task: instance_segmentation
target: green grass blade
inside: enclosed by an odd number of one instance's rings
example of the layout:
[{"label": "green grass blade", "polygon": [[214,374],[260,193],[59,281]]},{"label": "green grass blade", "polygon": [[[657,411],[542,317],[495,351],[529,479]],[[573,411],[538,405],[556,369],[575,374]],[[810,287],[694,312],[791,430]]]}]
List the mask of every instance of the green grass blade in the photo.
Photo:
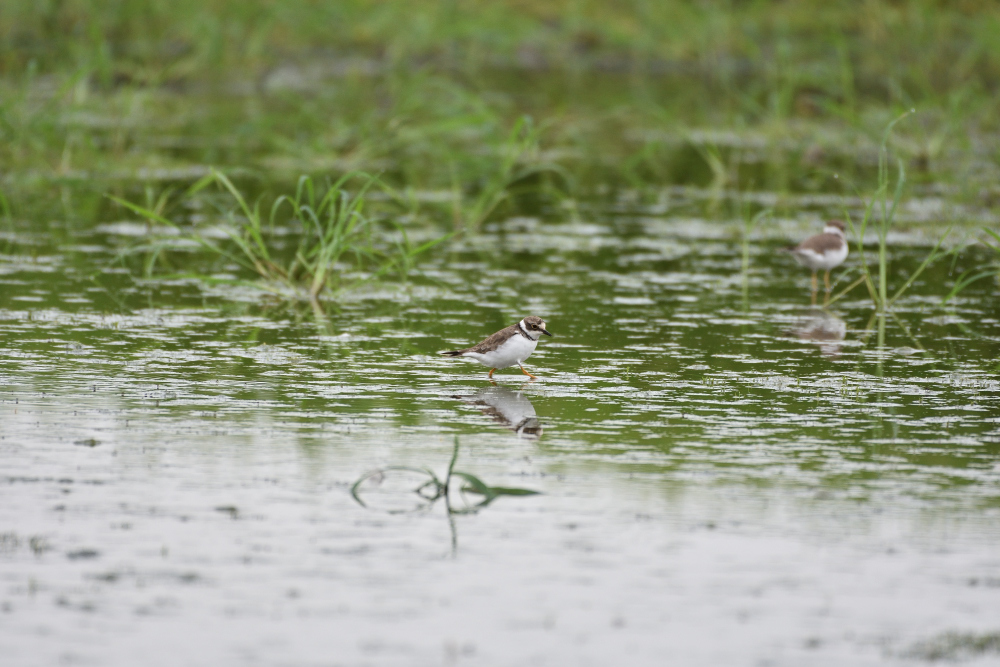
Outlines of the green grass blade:
[{"label": "green grass blade", "polygon": [[111,200],[139,215],[150,220],[158,222],[174,228],[180,229],[179,225],[157,213],[147,208],[138,205],[121,198],[111,195],[105,195]]},{"label": "green grass blade", "polygon": [[870,283],[870,277],[864,274],[861,275],[861,276],[829,300],[826,304],[827,307],[839,300],[863,282],[868,282],[869,289],[873,289]]},{"label": "green grass blade", "polygon": [[223,185],[230,193],[239,205],[248,221],[252,220],[254,216],[245,199],[242,194],[231,181],[223,172],[213,169],[212,171],[217,181]]},{"label": "green grass blade", "polygon": [[[184,237],[197,243],[205,249],[213,253],[224,257],[243,267],[254,271],[255,269],[252,263],[248,264],[237,256],[229,252],[209,241],[200,235],[195,234],[193,235],[187,235]],[[182,229],[176,223],[150,210],[123,199],[110,195],[105,195],[110,199],[139,215],[148,219],[153,220],[177,229]]]},{"label": "green grass blade", "polygon": [[449,232],[437,238],[429,240],[420,245],[407,251],[410,257],[415,257],[444,242],[449,240],[455,236],[457,232]]},{"label": "green grass blade", "polygon": [[867,204],[864,217],[863,217],[860,230],[855,229],[853,220],[848,212],[844,210],[844,218],[850,227],[851,231],[855,238],[857,246],[857,253],[861,261],[861,267],[866,286],[869,292],[870,297],[877,308],[879,302],[877,291],[874,284],[874,280],[864,250],[864,234],[867,228],[868,223],[871,210],[874,205],[874,199]]},{"label": "green grass blade", "polygon": [[951,231],[952,227],[950,224],[946,230],[932,250],[925,258],[919,266],[888,302],[887,306],[891,306],[909,287],[916,279],[927,267],[931,263],[939,258],[950,253],[947,252],[937,253],[940,247]]},{"label": "green grass blade", "polygon": [[214,170],[210,170],[209,173],[203,176],[186,190],[184,197],[189,197],[195,195],[209,185],[217,181],[216,180]]},{"label": "green grass blade", "polygon": [[952,290],[942,299],[941,304],[943,306],[949,301],[965,289],[970,285],[980,280],[997,275],[997,270],[984,271],[971,275],[971,271],[964,273],[960,276]]},{"label": "green grass blade", "polygon": [[888,215],[888,219],[884,223],[886,230],[892,225],[897,208],[902,196],[903,191],[906,181],[906,172],[904,163],[902,159],[898,159],[898,174],[896,187],[893,195],[892,202]]},{"label": "green grass blade", "polygon": [[489,489],[493,497],[497,497],[505,495],[512,496],[520,496],[541,495],[542,493],[538,491],[523,488],[490,486]]},{"label": "green grass blade", "polygon": [[463,479],[469,486],[462,489],[481,495],[490,500],[494,497],[488,485],[472,474],[458,471],[452,471],[451,476]]},{"label": "green grass blade", "polygon": [[445,487],[447,487],[454,470],[454,467],[457,461],[459,454],[459,438],[456,434],[454,438],[453,449],[452,455],[450,459],[445,478]]},{"label": "green grass blade", "polygon": [[292,210],[293,217],[297,208],[294,201],[286,195],[280,195],[272,204],[269,216],[269,227],[271,233],[273,236],[275,220],[277,213],[283,204],[287,204]]}]

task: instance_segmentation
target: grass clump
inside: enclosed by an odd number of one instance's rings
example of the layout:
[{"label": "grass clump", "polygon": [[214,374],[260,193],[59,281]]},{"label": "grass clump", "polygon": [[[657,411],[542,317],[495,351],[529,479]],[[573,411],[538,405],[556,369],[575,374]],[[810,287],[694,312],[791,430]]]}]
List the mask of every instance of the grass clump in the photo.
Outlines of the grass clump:
[{"label": "grass clump", "polygon": [[[888,235],[895,221],[898,206],[902,198],[906,181],[906,169],[902,159],[897,159],[897,175],[894,187],[891,181],[888,159],[888,143],[894,126],[911,114],[911,109],[886,125],[879,150],[878,177],[878,187],[867,204],[859,227],[855,227],[850,214],[845,211],[845,217],[856,239],[858,255],[861,259],[862,278],[855,282],[829,301],[828,306],[862,282],[865,283],[877,312],[884,313],[903,295],[931,263],[948,255],[954,251],[941,249],[951,230],[950,225],[921,263],[906,279],[902,285],[890,296],[888,285],[889,260]],[[864,238],[869,226],[873,227],[877,237],[877,277],[873,275],[864,251]],[[874,215],[877,208],[878,216]]]},{"label": "grass clump", "polygon": [[[189,231],[162,214],[169,192],[162,194],[153,206],[142,206],[118,197],[111,199],[146,219],[181,230],[183,236],[211,254],[226,260],[257,276],[263,288],[279,293],[303,297],[313,303],[348,286],[343,278],[350,267],[345,260],[350,259],[354,269],[370,271],[367,276],[356,281],[369,280],[394,272],[405,276],[417,257],[449,237],[445,235],[414,246],[401,226],[393,222],[398,238],[386,249],[384,236],[378,233],[376,220],[368,210],[369,192],[381,184],[378,178],[361,172],[349,172],[324,188],[318,188],[311,177],[302,175],[293,194],[276,197],[265,216],[259,199],[252,205],[226,174],[214,169],[187,190],[186,197],[191,198],[212,185],[217,185],[230,195],[235,205],[224,211],[226,243],[221,243],[204,231]],[[279,229],[289,229],[297,240],[290,249],[277,243]],[[346,186],[353,180],[362,180],[360,188],[352,192]],[[162,247],[148,248],[159,254]]]}]

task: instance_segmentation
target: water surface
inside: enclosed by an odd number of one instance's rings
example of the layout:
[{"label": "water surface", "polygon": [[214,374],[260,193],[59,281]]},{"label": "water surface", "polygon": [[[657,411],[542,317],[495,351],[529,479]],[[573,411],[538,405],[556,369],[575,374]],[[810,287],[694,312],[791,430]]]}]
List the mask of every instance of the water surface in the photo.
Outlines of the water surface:
[{"label": "water surface", "polygon": [[[308,307],[271,302],[245,287],[207,286],[193,279],[136,280],[112,261],[132,226],[109,223],[39,233],[28,221],[11,224],[0,258],[0,594],[3,622],[0,649],[14,664],[549,665],[665,664],[768,665],[919,664],[938,654],[985,664],[995,659],[1000,568],[1000,313],[989,282],[971,289],[945,309],[937,306],[949,267],[932,267],[885,321],[882,346],[868,299],[860,290],[826,310],[809,307],[808,275],[777,247],[818,227],[820,216],[809,212],[756,233],[745,275],[737,226],[624,202],[582,208],[572,220],[557,214],[504,220],[429,257],[408,283],[371,284],[348,294],[319,319]],[[477,513],[448,515],[448,503],[420,501],[387,476],[367,509],[351,498],[350,485],[372,469],[394,465],[427,467],[443,477],[457,437],[457,467],[493,485],[537,490],[541,495],[499,498]],[[543,340],[527,365],[538,381],[507,369],[488,382],[485,367],[435,354],[471,343],[529,313],[543,316],[555,337]],[[914,269],[927,249],[920,237],[899,237],[894,248],[894,275]],[[456,487],[451,509],[466,507]]]}]

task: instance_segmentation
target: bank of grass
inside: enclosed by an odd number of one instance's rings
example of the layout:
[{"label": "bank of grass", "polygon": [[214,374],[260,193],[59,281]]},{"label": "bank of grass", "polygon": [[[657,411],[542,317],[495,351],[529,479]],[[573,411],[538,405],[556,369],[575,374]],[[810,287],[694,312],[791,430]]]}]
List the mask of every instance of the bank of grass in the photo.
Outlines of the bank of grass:
[{"label": "bank of grass", "polygon": [[[847,194],[873,178],[882,128],[902,110],[917,107],[917,117],[894,135],[893,150],[907,162],[912,184],[940,186],[948,199],[978,206],[1000,166],[996,109],[1000,104],[1000,9],[992,2],[832,2],[828,3],[519,1],[344,0],[339,2],[236,0],[66,0],[47,2],[10,1],[0,4],[0,182],[13,211],[47,203],[52,183],[131,197],[138,184],[153,182],[187,187],[214,165],[230,173],[249,170],[267,183],[293,183],[300,173],[336,177],[357,169],[381,173],[384,183],[426,204],[427,219],[452,229],[478,229],[488,218],[512,214],[524,200],[540,208],[607,189],[684,185],[711,188],[721,196],[754,188],[772,193],[815,192]],[[717,136],[696,129],[721,128]]]},{"label": "bank of grass", "polygon": [[868,79],[897,80],[899,84],[936,87],[940,93],[971,77],[986,77],[995,83],[1000,75],[1000,8],[990,0],[931,0],[801,3],[718,0],[687,1],[607,0],[310,0],[7,0],[0,8],[0,69],[9,76],[35,60],[43,72],[88,69],[108,85],[123,79],[160,82],[257,72],[293,60],[305,61],[333,52],[409,64],[416,60],[433,61],[469,71],[505,61],[538,67],[698,68],[720,82],[764,74],[822,84],[828,68],[840,85],[853,86]]},{"label": "bank of grass", "polygon": [[[881,129],[898,112],[898,104],[868,105],[850,122],[835,113],[787,117],[744,113],[740,100],[689,89],[685,81],[643,79],[629,87],[616,77],[586,75],[576,89],[546,90],[548,83],[560,81],[547,75],[522,87],[498,77],[469,80],[426,69],[356,78],[320,79],[308,90],[263,89],[250,94],[209,91],[187,93],[129,85],[103,92],[85,77],[61,87],[23,87],[0,99],[2,186],[13,208],[26,199],[18,190],[58,182],[93,183],[194,180],[210,165],[252,171],[271,181],[293,181],[300,174],[340,174],[357,169],[382,173],[384,180],[400,190],[454,193],[446,207],[463,209],[440,217],[457,227],[477,227],[488,215],[508,213],[509,192],[546,190],[551,196],[586,195],[601,186],[638,188],[683,185],[728,190],[846,193],[874,177]],[[989,97],[968,92],[969,103],[954,108],[928,102],[894,138],[893,150],[910,164],[911,182],[943,184],[946,197],[974,201],[995,185],[1000,143],[990,128]],[[710,126],[720,131],[694,132]]]}]

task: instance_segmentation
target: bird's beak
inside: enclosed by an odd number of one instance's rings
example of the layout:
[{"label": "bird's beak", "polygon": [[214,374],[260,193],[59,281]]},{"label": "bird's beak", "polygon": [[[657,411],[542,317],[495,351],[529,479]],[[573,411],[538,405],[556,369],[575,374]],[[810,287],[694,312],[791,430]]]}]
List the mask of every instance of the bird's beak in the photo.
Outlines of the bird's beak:
[{"label": "bird's beak", "polygon": [[541,331],[542,333],[551,337],[552,335],[549,331],[544,328],[542,328]]}]

